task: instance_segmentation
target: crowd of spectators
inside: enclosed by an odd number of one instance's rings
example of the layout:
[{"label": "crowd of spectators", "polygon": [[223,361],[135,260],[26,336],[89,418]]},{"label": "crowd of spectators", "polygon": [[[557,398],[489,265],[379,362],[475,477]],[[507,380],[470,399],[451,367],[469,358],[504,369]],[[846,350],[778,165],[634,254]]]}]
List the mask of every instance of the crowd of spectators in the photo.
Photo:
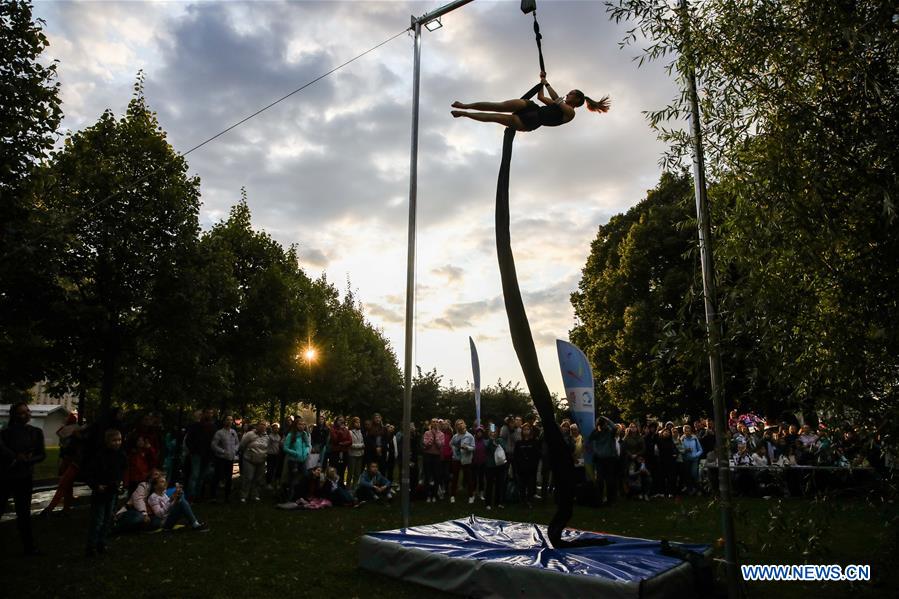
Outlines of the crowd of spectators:
[{"label": "crowd of spectators", "polygon": [[[403,447],[402,431],[376,413],[369,418],[322,415],[309,421],[299,415],[288,417],[284,425],[242,418],[208,409],[194,412],[190,424],[165,430],[160,416],[145,413],[129,425],[122,410],[116,408],[97,421],[81,427],[73,417],[60,430],[59,486],[44,515],[63,503],[63,511],[72,508],[74,482],[85,481],[92,490],[87,554],[103,553],[109,531],[171,531],[180,525],[201,531],[209,529],[194,513],[195,504],[206,502],[258,502],[268,498],[281,509],[319,509],[335,506],[357,507],[370,502],[390,502],[398,491]],[[552,476],[540,421],[532,417],[511,415],[497,421],[486,420],[469,431],[468,422],[435,417],[410,427],[410,493],[413,500],[482,503],[487,510],[501,509],[510,501],[529,505],[552,496]],[[595,505],[609,504],[621,497],[642,501],[708,492],[718,486],[714,423],[706,418],[680,424],[657,421],[618,423],[600,415],[591,431],[581,431],[576,423],[566,418],[559,423],[575,467],[579,503]],[[725,442],[739,493],[769,492],[773,479],[757,472],[794,467],[885,468],[878,436],[852,427],[831,428],[786,422],[771,424],[752,414],[730,414]],[[17,403],[11,410],[12,420],[2,437],[3,470],[1,503],[14,496],[25,552],[35,551],[27,516],[33,465],[44,458],[43,436],[38,429],[28,426],[28,406]],[[796,489],[794,484],[783,484],[784,494]]]}]

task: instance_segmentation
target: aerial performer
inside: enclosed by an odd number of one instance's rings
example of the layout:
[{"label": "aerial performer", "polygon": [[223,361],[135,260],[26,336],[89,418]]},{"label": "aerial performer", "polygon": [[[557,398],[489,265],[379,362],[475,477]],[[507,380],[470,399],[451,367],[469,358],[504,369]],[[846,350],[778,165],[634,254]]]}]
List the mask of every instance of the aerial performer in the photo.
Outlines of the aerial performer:
[{"label": "aerial performer", "polygon": [[[454,103],[453,108],[474,110],[479,112],[452,111],[454,117],[464,116],[483,122],[495,122],[505,127],[502,156],[497,185],[495,220],[496,224],[496,246],[504,300],[512,342],[534,405],[544,426],[544,440],[547,446],[555,489],[556,510],[547,528],[547,537],[553,548],[578,547],[608,543],[606,538],[564,538],[567,525],[573,514],[575,499],[575,476],[574,461],[557,422],[551,395],[541,371],[532,334],[520,291],[511,245],[510,227],[509,190],[513,140],[517,131],[532,131],[542,126],[559,126],[570,122],[575,117],[575,109],[585,104],[591,111],[603,113],[609,110],[609,100],[607,96],[597,101],[588,98],[579,90],[571,90],[564,98],[559,96],[546,80],[546,70],[542,54],[541,37],[535,14],[534,25],[540,61],[540,82],[518,99],[495,103],[481,102],[470,104]],[[531,100],[536,94],[544,106],[540,107]],[[533,8],[533,2],[526,7],[524,1],[521,9]]]},{"label": "aerial performer", "polygon": [[[554,127],[564,125],[575,118],[575,109],[586,104],[588,110],[599,113],[607,112],[610,106],[609,97],[605,96],[597,101],[586,96],[582,91],[575,89],[568,92],[564,97],[559,95],[546,80],[546,72],[541,72],[537,97],[545,106],[540,106],[529,99],[520,98],[498,102],[476,102],[467,104],[457,101],[452,104],[452,108],[463,109],[450,111],[454,118],[464,117],[483,122],[491,122],[520,131],[532,131],[542,126]],[[481,112],[465,112],[471,110]],[[545,96],[544,89],[549,95]]]}]

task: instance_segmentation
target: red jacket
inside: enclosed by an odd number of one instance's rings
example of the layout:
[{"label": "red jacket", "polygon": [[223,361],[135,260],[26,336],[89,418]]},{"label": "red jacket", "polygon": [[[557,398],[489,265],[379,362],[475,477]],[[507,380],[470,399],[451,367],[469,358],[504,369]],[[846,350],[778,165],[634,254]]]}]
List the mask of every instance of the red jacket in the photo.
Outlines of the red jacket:
[{"label": "red jacket", "polygon": [[332,426],[330,433],[330,449],[331,453],[340,452],[347,452],[352,445],[352,437],[349,429],[345,426],[342,427]]}]

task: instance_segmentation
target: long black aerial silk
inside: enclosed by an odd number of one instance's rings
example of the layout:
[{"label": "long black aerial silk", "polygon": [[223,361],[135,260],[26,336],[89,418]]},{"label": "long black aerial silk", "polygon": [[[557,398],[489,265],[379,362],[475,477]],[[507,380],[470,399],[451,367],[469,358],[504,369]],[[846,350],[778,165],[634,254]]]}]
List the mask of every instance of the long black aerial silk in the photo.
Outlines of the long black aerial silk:
[{"label": "long black aerial silk", "polygon": [[[572,516],[575,497],[574,463],[571,453],[555,420],[554,408],[549,391],[541,372],[532,335],[520,291],[511,247],[509,205],[509,191],[511,158],[515,129],[507,127],[504,137],[502,158],[497,185],[495,221],[497,254],[501,277],[504,301],[514,348],[523,371],[527,386],[542,423],[551,464],[557,510],[549,524],[548,531],[549,540],[554,547],[572,547],[583,543],[562,541],[562,533]],[[542,88],[539,83],[521,98],[530,99]]]}]

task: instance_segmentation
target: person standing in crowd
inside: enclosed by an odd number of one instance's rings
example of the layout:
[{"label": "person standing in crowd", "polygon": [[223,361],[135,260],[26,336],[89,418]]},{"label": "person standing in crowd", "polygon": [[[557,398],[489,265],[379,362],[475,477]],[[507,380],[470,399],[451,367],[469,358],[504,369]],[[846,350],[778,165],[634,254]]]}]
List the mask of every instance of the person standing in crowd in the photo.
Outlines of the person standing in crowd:
[{"label": "person standing in crowd", "polygon": [[630,422],[626,430],[620,446],[621,452],[621,472],[628,472],[631,464],[635,461],[638,456],[644,456],[645,444],[644,438],[640,435],[638,427],[635,422]]},{"label": "person standing in crowd", "polygon": [[585,460],[584,456],[585,448],[584,438],[581,434],[577,423],[571,423],[569,427],[569,445],[571,451],[575,469],[575,485],[582,485],[586,481],[585,464]]},{"label": "person standing in crowd", "polygon": [[543,429],[539,428],[535,425],[532,431],[535,435],[538,445],[540,451],[539,480],[538,494],[534,494],[536,499],[545,498],[549,497],[552,492],[553,485],[552,476],[552,467],[548,442],[546,441]]},{"label": "person standing in crowd", "polygon": [[471,467],[473,484],[472,497],[478,497],[485,502],[486,480],[486,450],[484,428],[480,425],[475,429],[474,438],[475,444]]},{"label": "person standing in crowd", "polygon": [[699,494],[699,459],[703,454],[701,446],[698,439],[693,435],[693,431],[691,425],[684,425],[682,441],[684,450],[683,456],[684,470],[686,481],[686,489],[691,494]]},{"label": "person standing in crowd", "polygon": [[596,427],[589,437],[590,449],[593,453],[593,461],[598,489],[603,503],[613,503],[616,499],[619,485],[618,472],[618,455],[616,441],[617,430],[615,424],[605,416],[599,416],[596,420]]},{"label": "person standing in crowd", "polygon": [[466,423],[460,418],[456,423],[456,434],[451,438],[452,456],[452,478],[450,488],[450,504],[455,502],[458,486],[460,471],[463,475],[470,504],[474,502],[474,487],[471,475],[471,467],[475,446],[474,437],[467,430]]},{"label": "person standing in crowd", "polygon": [[219,430],[214,433],[211,443],[211,447],[215,462],[214,475],[211,492],[211,497],[214,502],[217,498],[218,490],[222,482],[224,482],[224,502],[229,502],[233,476],[233,467],[239,444],[239,438],[233,427],[233,419],[231,415],[226,415]]},{"label": "person standing in crowd", "polygon": [[[421,483],[420,452],[421,454],[421,436],[414,422],[410,422],[410,440],[409,444],[410,450],[409,468],[410,492],[415,493]],[[402,466],[403,453],[402,429],[397,432],[398,462]],[[402,479],[400,482],[402,486]]]},{"label": "person standing in crowd", "polygon": [[283,479],[285,491],[284,495],[287,501],[295,501],[299,487],[303,482],[306,472],[305,464],[309,454],[311,442],[304,420],[298,416],[293,422],[292,429],[285,437],[284,442],[285,465]]},{"label": "person standing in crowd", "polygon": [[34,542],[31,523],[31,500],[33,492],[33,479],[34,465],[43,461],[46,457],[43,431],[28,424],[31,418],[31,411],[26,402],[16,402],[9,409],[9,425],[0,434],[0,518],[4,514],[8,498],[13,497],[18,531],[26,555],[39,555]]},{"label": "person standing in crowd", "polygon": [[385,498],[389,501],[393,496],[391,489],[391,481],[381,474],[379,470],[377,461],[372,461],[361,475],[356,491],[356,497],[361,502]]},{"label": "person standing in crowd", "polygon": [[269,439],[266,433],[267,422],[261,421],[256,424],[254,429],[244,434],[239,445],[241,452],[243,465],[241,471],[241,503],[245,503],[248,498],[256,501],[260,501],[260,489],[264,486],[266,461],[269,444]]},{"label": "person standing in crowd", "polygon": [[350,430],[351,444],[348,453],[348,467],[349,471],[347,479],[347,486],[354,488],[358,482],[359,477],[362,471],[363,459],[365,451],[365,440],[363,432],[361,429],[361,421],[359,417],[352,417]]},{"label": "person standing in crowd", "polygon": [[520,484],[517,479],[518,473],[516,469],[515,458],[515,453],[518,441],[521,439],[521,422],[520,418],[509,415],[505,420],[504,424],[500,430],[500,435],[506,454],[509,465],[510,473],[515,483],[517,489]]},{"label": "person standing in crowd", "polygon": [[74,503],[74,483],[79,473],[82,461],[83,451],[82,427],[77,422],[77,417],[76,413],[70,413],[67,417],[65,424],[56,431],[59,439],[59,478],[56,491],[49,504],[42,510],[41,515],[46,516],[50,514],[62,500],[64,513],[71,509]]},{"label": "person standing in crowd", "polygon": [[444,443],[441,449],[440,471],[439,469],[440,479],[438,492],[438,496],[441,500],[449,491],[452,468],[453,450],[451,444],[454,433],[449,421],[441,419],[439,425],[444,436]]},{"label": "person standing in crowd", "polygon": [[502,508],[505,500],[506,482],[506,473],[508,469],[508,462],[502,441],[497,432],[495,426],[491,425],[485,445],[486,455],[486,500],[487,509]]},{"label": "person standing in crowd", "polygon": [[212,458],[212,451],[211,446],[213,437],[216,431],[213,419],[213,412],[210,408],[203,411],[197,411],[194,415],[194,421],[187,427],[185,444],[187,449],[190,466],[190,476],[187,493],[191,501],[195,502],[199,501],[203,493],[203,488],[207,480]]},{"label": "person standing in crowd", "polygon": [[394,473],[397,457],[399,453],[395,427],[391,424],[387,424],[385,428],[385,448],[386,454],[385,461],[385,467],[383,473],[389,480],[395,480]]},{"label": "person standing in crowd", "polygon": [[106,549],[106,542],[113,520],[117,495],[127,467],[127,459],[122,449],[122,433],[116,429],[107,429],[104,435],[106,446],[89,462],[85,478],[92,491],[90,510],[90,522],[86,555],[90,557],[97,553],[103,554]]},{"label": "person standing in crowd", "polygon": [[[643,453],[647,470],[652,478],[653,486],[657,487],[660,481],[658,439],[658,422],[654,421],[649,421],[646,425],[643,436],[644,444],[644,449]],[[647,489],[645,493],[660,492],[657,490]]]},{"label": "person standing in crowd", "polygon": [[353,443],[352,435],[347,427],[343,416],[338,416],[334,421],[330,431],[329,465],[334,468],[342,485],[348,464],[348,455]]},{"label": "person standing in crowd", "polygon": [[715,450],[716,438],[715,436],[714,421],[707,418],[702,421],[704,426],[703,427],[702,434],[698,436],[703,451],[703,455],[707,455]]},{"label": "person standing in crowd", "polygon": [[670,498],[674,495],[677,489],[677,462],[678,452],[672,437],[672,433],[671,428],[666,427],[659,433],[656,444],[659,454],[659,467],[660,479],[657,485],[658,493],[662,494]]},{"label": "person standing in crowd", "polygon": [[266,482],[270,491],[273,484],[279,477],[283,455],[282,450],[282,439],[280,433],[280,425],[277,423],[273,423],[267,436],[268,444],[266,460]]},{"label": "person standing in crowd", "polygon": [[386,430],[383,424],[381,415],[378,413],[374,413],[371,425],[366,433],[365,440],[365,445],[366,463],[373,461],[378,462],[380,472],[385,471],[386,459],[386,451],[385,442]]},{"label": "person standing in crowd", "polygon": [[437,501],[440,478],[439,474],[441,454],[444,443],[444,433],[438,428],[438,418],[432,418],[427,429],[424,433],[422,441],[423,445],[424,469],[424,473],[425,483],[427,487],[427,502],[432,503]]},{"label": "person standing in crowd", "polygon": [[179,445],[179,439],[176,430],[167,430],[163,437],[164,456],[162,464],[162,469],[168,479],[174,479],[179,468],[180,464],[178,458],[180,454]]},{"label": "person standing in crowd", "polygon": [[645,457],[642,455],[637,455],[634,459],[629,462],[627,473],[627,488],[629,496],[648,501],[648,497],[649,489],[652,483],[651,476],[645,464]]},{"label": "person standing in crowd", "polygon": [[311,441],[311,455],[306,464],[307,470],[316,467],[324,468],[328,459],[328,453],[330,441],[330,430],[326,423],[325,417],[320,415],[317,420],[311,431],[310,437]]},{"label": "person standing in crowd", "polygon": [[516,443],[514,467],[518,468],[519,492],[520,500],[532,508],[532,500],[536,494],[536,479],[540,456],[540,444],[533,435],[533,426],[529,423],[524,423],[521,428],[521,439]]},{"label": "person standing in crowd", "polygon": [[125,479],[125,485],[129,492],[133,492],[136,487],[142,482],[146,480],[151,470],[155,467],[156,461],[156,451],[152,444],[142,435],[137,435],[127,453],[128,463]]}]

